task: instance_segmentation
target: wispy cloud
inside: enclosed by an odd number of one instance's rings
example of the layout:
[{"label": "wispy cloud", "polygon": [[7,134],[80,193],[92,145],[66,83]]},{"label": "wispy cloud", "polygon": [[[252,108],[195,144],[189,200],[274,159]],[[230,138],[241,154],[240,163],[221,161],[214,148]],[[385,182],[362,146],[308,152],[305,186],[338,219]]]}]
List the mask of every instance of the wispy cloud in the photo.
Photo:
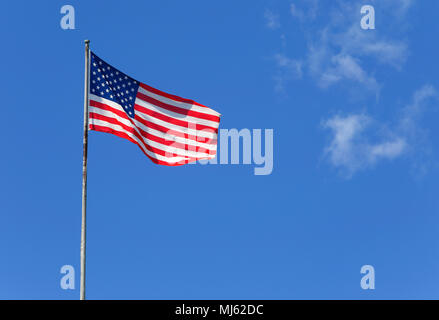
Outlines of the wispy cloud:
[{"label": "wispy cloud", "polygon": [[359,23],[360,19],[360,14],[361,2],[357,1],[350,4],[345,4],[341,5],[332,13],[332,17],[327,25],[320,32],[320,36],[315,40],[311,40],[309,45],[310,49],[306,60],[309,66],[312,76],[317,79],[319,85],[327,87],[342,81],[347,81],[359,84],[368,89],[377,92],[380,86],[374,76],[372,71],[367,71],[365,67],[365,59],[373,60],[382,65],[387,65],[399,69],[406,60],[408,54],[407,49],[407,44],[401,41],[389,39],[384,36],[382,32],[366,31],[361,28]]},{"label": "wispy cloud", "polygon": [[332,57],[330,66],[324,70],[319,79],[319,85],[322,87],[328,87],[335,83],[344,79],[351,80],[359,83],[370,89],[377,91],[379,86],[375,78],[367,74],[367,73],[360,65],[359,61],[350,55],[346,54],[340,54]]},{"label": "wispy cloud", "polygon": [[282,54],[277,54],[273,56],[278,68],[278,72],[275,77],[276,84],[275,89],[277,91],[285,91],[285,82],[290,79],[297,79],[302,77],[302,62],[297,60],[291,59]]},{"label": "wispy cloud", "polygon": [[[379,67],[386,66],[400,70],[406,61],[409,54],[407,43],[403,40],[388,36],[386,30],[363,30],[360,25],[361,15],[360,11],[363,1],[354,0],[349,2],[341,1],[335,1],[331,3],[332,9],[324,13],[330,17],[327,23],[319,29],[307,28],[307,53],[301,57],[287,57],[292,60],[301,62],[303,72],[315,79],[318,86],[322,88],[328,88],[343,82],[347,82],[365,88],[378,95],[381,86],[374,73]],[[306,27],[317,14],[317,1],[294,1],[290,7],[291,15]],[[390,15],[388,19],[395,19],[405,14],[412,3],[410,0],[383,0],[378,2],[372,1],[375,5],[380,5],[384,11],[398,12]]]},{"label": "wispy cloud", "polygon": [[[395,40],[387,38],[383,36],[379,36],[377,32],[363,30],[360,26],[357,20],[351,21],[349,26],[346,30],[339,32],[334,31],[333,33],[328,32],[328,41],[323,45],[332,46],[334,51],[339,51],[340,53],[353,55],[360,58],[369,57],[376,59],[379,64],[385,65],[389,65],[398,69],[406,61],[408,54],[408,47],[406,43],[400,40]],[[352,12],[355,18],[354,12]]]},{"label": "wispy cloud", "polygon": [[401,113],[401,118],[399,122],[399,130],[405,133],[405,135],[410,136],[415,139],[419,134],[419,123],[425,111],[426,102],[430,99],[438,96],[437,90],[433,86],[428,84],[424,86],[415,92],[413,96],[413,101],[409,105],[405,106]]},{"label": "wispy cloud", "polygon": [[403,18],[412,5],[414,4],[415,0],[372,0],[372,3],[375,4],[379,2],[388,8],[391,9],[394,15],[400,18]]},{"label": "wispy cloud", "polygon": [[325,149],[325,154],[333,166],[340,169],[345,176],[349,178],[357,171],[374,165],[380,160],[386,159],[391,160],[403,154],[406,148],[406,141],[400,137],[386,137],[377,142],[371,142],[368,136],[368,131],[373,129],[376,125],[373,119],[367,115],[363,114],[353,114],[345,116],[337,115],[323,122],[323,127],[332,131],[332,138],[330,143]]},{"label": "wispy cloud", "polygon": [[266,21],[266,26],[270,29],[274,30],[280,28],[280,20],[279,15],[275,13],[268,9],[266,9],[264,13],[265,23]]},{"label": "wispy cloud", "polygon": [[412,155],[413,164],[417,167],[425,167],[416,162],[419,158],[419,151],[425,142],[420,121],[427,108],[427,102],[433,98],[438,98],[438,94],[435,88],[430,85],[425,85],[413,94],[412,102],[405,106],[401,111],[401,115],[393,126],[382,123],[363,113],[344,115],[336,115],[322,122],[322,127],[331,131],[331,138],[329,143],[325,148],[324,153],[331,165],[340,170],[340,172],[348,178],[352,177],[357,171],[372,167],[382,160],[393,160],[405,154]]},{"label": "wispy cloud", "polygon": [[302,22],[309,20],[313,20],[316,18],[318,10],[318,1],[316,0],[309,0],[305,2],[301,1],[301,2],[300,6],[294,3],[290,4],[290,12],[292,16]]}]

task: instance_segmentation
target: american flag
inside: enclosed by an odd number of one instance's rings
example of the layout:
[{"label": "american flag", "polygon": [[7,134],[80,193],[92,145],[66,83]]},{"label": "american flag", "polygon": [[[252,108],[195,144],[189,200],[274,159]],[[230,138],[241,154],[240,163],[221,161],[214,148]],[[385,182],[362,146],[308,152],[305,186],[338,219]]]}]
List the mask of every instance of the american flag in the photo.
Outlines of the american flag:
[{"label": "american flag", "polygon": [[215,157],[217,148],[217,136],[220,119],[220,114],[213,110],[192,100],[186,99],[160,91],[130,77],[104,61],[92,52],[90,52],[89,115],[89,130],[111,133],[137,144],[147,157],[157,164],[172,166],[180,165],[203,159],[210,159]]}]

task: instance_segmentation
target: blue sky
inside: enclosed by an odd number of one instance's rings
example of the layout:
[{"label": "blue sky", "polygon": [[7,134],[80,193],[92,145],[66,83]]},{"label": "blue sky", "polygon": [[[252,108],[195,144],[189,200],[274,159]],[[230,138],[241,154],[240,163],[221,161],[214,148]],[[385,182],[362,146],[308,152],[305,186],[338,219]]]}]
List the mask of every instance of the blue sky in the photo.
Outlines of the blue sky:
[{"label": "blue sky", "polygon": [[[438,197],[439,177],[438,106],[439,102],[437,24],[437,1],[394,0],[316,1],[137,1],[7,2],[1,11],[3,114],[0,201],[0,299],[77,299],[79,295],[79,246],[80,242],[84,49],[82,40],[90,38],[92,50],[115,67],[152,86],[205,104],[222,114],[220,129],[274,129],[274,167],[271,175],[254,176],[254,165],[189,165],[175,168],[155,165],[132,143],[108,134],[91,131],[89,141],[87,264],[87,298],[94,299],[439,299],[439,236]],[[60,289],[60,267],[71,264],[76,270],[75,290]],[[376,30],[362,30],[360,8],[367,3],[375,7]],[[375,290],[362,290],[360,268],[368,263],[376,268]],[[74,5],[76,30],[62,30],[60,8],[66,4]]]}]

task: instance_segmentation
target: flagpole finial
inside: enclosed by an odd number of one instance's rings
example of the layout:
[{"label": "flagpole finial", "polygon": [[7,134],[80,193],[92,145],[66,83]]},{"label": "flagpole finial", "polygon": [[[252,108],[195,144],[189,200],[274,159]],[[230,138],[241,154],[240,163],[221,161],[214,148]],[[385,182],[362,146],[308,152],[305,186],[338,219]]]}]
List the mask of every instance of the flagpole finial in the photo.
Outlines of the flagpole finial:
[{"label": "flagpole finial", "polygon": [[87,39],[85,40],[84,41],[85,44],[89,44],[90,42],[91,41]]}]

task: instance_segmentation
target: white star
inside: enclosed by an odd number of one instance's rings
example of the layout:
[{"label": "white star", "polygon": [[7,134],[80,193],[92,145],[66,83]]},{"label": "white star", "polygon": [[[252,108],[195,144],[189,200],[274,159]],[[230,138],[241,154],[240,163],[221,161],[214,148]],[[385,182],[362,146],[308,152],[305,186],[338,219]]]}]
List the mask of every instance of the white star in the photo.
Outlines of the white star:
[{"label": "white star", "polygon": [[99,64],[102,65],[102,63],[103,62],[99,61]]}]

